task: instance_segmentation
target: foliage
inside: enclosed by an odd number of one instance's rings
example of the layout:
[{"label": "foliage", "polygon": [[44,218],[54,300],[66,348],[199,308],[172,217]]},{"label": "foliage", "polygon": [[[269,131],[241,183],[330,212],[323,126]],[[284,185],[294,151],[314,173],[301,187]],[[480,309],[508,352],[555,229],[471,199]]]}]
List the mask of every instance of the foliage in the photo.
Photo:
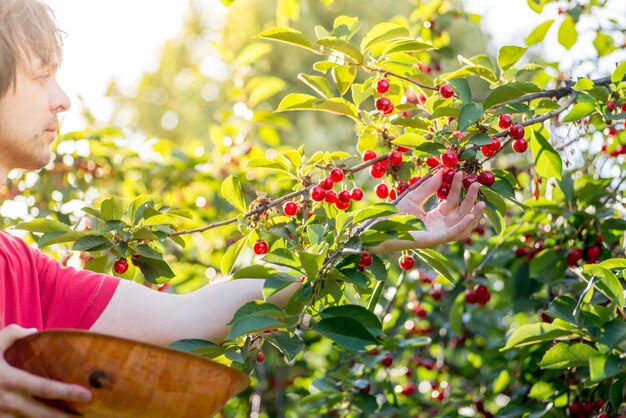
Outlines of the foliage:
[{"label": "foliage", "polygon": [[[599,414],[623,415],[626,328],[624,324],[624,256],[623,156],[626,152],[624,62],[610,73],[567,80],[549,64],[527,63],[529,46],[543,42],[551,26],[558,26],[557,41],[568,50],[578,44],[579,21],[603,6],[604,2],[572,3],[528,34],[525,46],[503,46],[496,55],[458,56],[458,65],[438,67],[456,48],[449,35],[456,21],[476,19],[448,2],[418,2],[407,15],[365,25],[358,17],[341,15],[308,31],[297,29],[297,2],[279,1],[279,26],[265,27],[229,62],[250,65],[262,56],[271,56],[274,43],[289,44],[291,54],[309,54],[308,66],[295,77],[261,76],[242,77],[221,93],[228,106],[243,105],[241,114],[223,114],[209,130],[212,143],[204,142],[196,130],[185,138],[139,140],[125,131],[108,128],[71,133],[57,146],[55,162],[43,173],[14,178],[6,197],[29,208],[29,218],[4,220],[32,233],[39,245],[53,252],[72,247],[63,262],[110,273],[115,259],[128,258],[133,262],[123,277],[158,289],[185,293],[220,275],[265,280],[264,300],[244,305],[233,318],[228,342],[220,346],[199,340],[180,341],[174,345],[254,373],[251,389],[228,405],[224,416],[247,416],[252,410],[268,416],[440,416],[557,417]],[[488,223],[480,223],[469,240],[431,249],[372,256],[371,265],[363,254],[387,239],[411,239],[411,232],[424,228],[420,219],[397,212],[396,202],[441,167],[443,153],[455,153],[466,176],[492,172],[496,181],[480,188]],[[317,113],[354,125],[356,147],[308,151],[308,146],[289,146],[280,133],[296,121],[290,115]],[[624,50],[603,30],[596,33],[596,57],[611,57]],[[266,301],[276,292],[299,280],[303,285],[284,309]],[[322,188],[326,197],[334,186],[336,193],[358,187],[364,191],[364,199],[316,198]],[[524,139],[516,139],[503,115],[524,128]],[[397,263],[400,255],[413,257],[418,267],[404,270]],[[557,2],[528,0],[529,7],[538,12]],[[252,249],[260,239],[270,244],[267,254],[255,254]],[[383,182],[390,193],[381,200],[374,187]],[[328,125],[326,144],[334,145],[333,124]],[[342,178],[325,188],[320,185],[340,172]],[[295,217],[283,204],[296,203]],[[529,142],[528,151],[520,152],[520,140]],[[361,160],[367,150],[377,156]]]}]

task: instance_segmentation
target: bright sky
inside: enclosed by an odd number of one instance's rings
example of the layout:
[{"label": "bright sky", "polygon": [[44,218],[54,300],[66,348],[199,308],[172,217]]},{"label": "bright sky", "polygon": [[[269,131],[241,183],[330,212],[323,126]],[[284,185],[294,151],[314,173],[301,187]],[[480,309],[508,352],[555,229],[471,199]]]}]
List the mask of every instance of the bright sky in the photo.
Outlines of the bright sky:
[{"label": "bright sky", "polygon": [[[143,72],[154,69],[158,63],[158,54],[163,42],[179,34],[188,8],[188,0],[45,0],[55,11],[60,26],[66,33],[63,67],[59,74],[59,81],[73,101],[74,107],[64,118],[62,132],[84,128],[77,98],[79,94],[97,117],[106,118],[112,106],[103,96],[110,80],[115,77],[122,87],[131,87]],[[535,26],[548,19],[557,17],[556,4],[549,4],[540,17],[528,8],[526,0],[465,0],[468,12],[478,13],[483,16],[483,28],[493,36],[491,48],[494,55],[500,45],[523,45],[523,40]],[[581,40],[582,45],[573,54],[556,44],[557,21],[546,37],[554,42],[546,47],[551,60],[564,62],[590,53],[591,39]],[[609,0],[607,15],[622,19],[622,27],[626,27],[626,0]],[[217,0],[204,0],[208,7],[220,7]],[[623,53],[620,60],[626,59]]]}]

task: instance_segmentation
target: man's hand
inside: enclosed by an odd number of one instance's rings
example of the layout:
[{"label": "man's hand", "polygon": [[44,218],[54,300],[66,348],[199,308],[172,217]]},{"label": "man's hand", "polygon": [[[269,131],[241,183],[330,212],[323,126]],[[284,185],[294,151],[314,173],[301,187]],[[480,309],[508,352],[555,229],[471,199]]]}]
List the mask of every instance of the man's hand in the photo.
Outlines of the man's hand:
[{"label": "man's hand", "polygon": [[83,402],[91,399],[91,395],[88,390],[78,385],[67,384],[39,377],[13,367],[8,364],[4,358],[4,353],[16,340],[35,333],[35,329],[25,329],[15,325],[10,325],[0,330],[0,418],[16,417],[35,418],[71,418],[72,416],[43,404],[33,398],[37,397],[47,399],[60,399],[77,402]]},{"label": "man's hand", "polygon": [[377,253],[397,251],[406,249],[427,248],[449,242],[462,240],[468,237],[479,221],[485,206],[484,202],[475,203],[481,185],[477,182],[471,185],[466,194],[465,198],[460,203],[460,196],[463,174],[459,172],[455,175],[447,200],[442,201],[437,207],[427,213],[421,206],[433,195],[442,184],[442,169],[404,197],[397,205],[400,212],[416,216],[422,220],[426,229],[411,232],[414,241],[402,240],[390,240],[372,249]]}]

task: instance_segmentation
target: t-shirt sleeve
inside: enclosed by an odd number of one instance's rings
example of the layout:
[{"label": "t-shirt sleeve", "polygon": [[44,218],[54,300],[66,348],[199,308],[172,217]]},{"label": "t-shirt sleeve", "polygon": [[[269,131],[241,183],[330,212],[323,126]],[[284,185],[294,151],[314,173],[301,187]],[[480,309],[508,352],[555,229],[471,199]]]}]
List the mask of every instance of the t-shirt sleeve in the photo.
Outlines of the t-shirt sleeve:
[{"label": "t-shirt sleeve", "polygon": [[92,272],[87,270],[77,270],[72,267],[64,267],[56,260],[49,257],[38,250],[29,247],[34,259],[41,285],[41,300],[43,323],[44,329],[57,328],[66,328],[89,329],[102,313],[110,301],[116,289],[120,279],[106,274]]}]

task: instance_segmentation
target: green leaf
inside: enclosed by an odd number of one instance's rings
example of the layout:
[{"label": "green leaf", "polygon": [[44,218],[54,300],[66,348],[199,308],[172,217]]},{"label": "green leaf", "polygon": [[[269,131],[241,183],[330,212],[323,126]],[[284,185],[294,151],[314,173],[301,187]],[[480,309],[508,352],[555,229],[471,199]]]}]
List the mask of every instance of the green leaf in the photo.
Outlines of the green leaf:
[{"label": "green leaf", "polygon": [[455,91],[462,101],[463,103],[467,104],[472,102],[472,95],[470,86],[468,82],[465,78],[455,78],[447,81]]},{"label": "green leaf", "polygon": [[590,376],[590,380],[596,382],[601,381],[617,375],[623,373],[626,366],[626,360],[622,359],[614,355],[598,354],[589,358]]},{"label": "green leaf", "polygon": [[67,225],[59,221],[50,219],[39,218],[32,221],[19,223],[14,227],[17,229],[40,233],[61,232],[70,232],[71,228]]},{"label": "green leaf", "polygon": [[330,98],[334,96],[332,89],[328,81],[325,77],[319,76],[313,76],[302,73],[300,73],[297,78],[301,81],[307,85],[321,96],[326,99]]},{"label": "green leaf", "polygon": [[397,206],[385,203],[379,203],[367,207],[363,209],[356,211],[354,215],[354,224],[357,225],[364,221],[369,219],[383,217],[391,215],[398,213]]},{"label": "green leaf", "polygon": [[379,344],[377,339],[357,320],[347,317],[332,317],[323,319],[311,329],[328,338],[337,344],[351,350],[361,351],[366,350],[373,345]]},{"label": "green leaf", "polygon": [[427,140],[421,135],[414,133],[407,133],[396,138],[391,142],[397,145],[401,145],[412,148],[421,152],[416,152],[415,155],[420,157],[434,155],[438,155],[445,151],[446,149],[444,145],[437,142]]},{"label": "green leaf", "polygon": [[306,272],[307,276],[312,279],[316,277],[322,265],[327,252],[327,245],[326,247],[326,251],[323,251],[317,254],[312,254],[307,252],[301,251],[297,252],[302,266]]},{"label": "green leaf", "polygon": [[449,318],[450,330],[457,335],[461,335],[462,329],[462,316],[464,311],[465,303],[465,294],[462,292],[460,292],[455,299],[450,309]]},{"label": "green leaf", "polygon": [[565,343],[557,343],[546,352],[541,361],[537,364],[544,369],[560,369],[587,365],[590,357],[598,353],[594,348],[586,344],[580,343],[571,344]]},{"label": "green leaf", "polygon": [[247,162],[246,168],[262,168],[273,169],[283,171],[289,173],[289,167],[283,162],[279,160],[275,159],[270,160],[263,158],[254,158]]},{"label": "green leaf", "polygon": [[621,62],[613,72],[611,76],[611,79],[612,83],[617,83],[621,82],[626,74],[626,60]]},{"label": "green leaf", "polygon": [[567,115],[563,118],[562,122],[565,123],[576,121],[590,114],[595,111],[595,107],[594,103],[590,102],[579,102],[574,105]]},{"label": "green leaf", "polygon": [[491,204],[502,216],[507,212],[507,207],[505,202],[500,195],[495,192],[491,189],[486,187],[482,187],[480,192],[484,195],[485,200]]},{"label": "green leaf", "polygon": [[532,133],[531,148],[534,159],[537,172],[541,177],[548,178],[553,177],[561,181],[562,165],[562,161],[560,156],[554,149],[544,136],[538,130],[533,130]]},{"label": "green leaf", "polygon": [[233,279],[248,278],[265,278],[272,274],[276,272],[276,270],[272,268],[266,266],[260,265],[251,265],[240,269],[233,274]]},{"label": "green leaf", "polygon": [[482,117],[484,113],[482,105],[477,103],[469,103],[462,106],[459,116],[458,121],[458,128],[460,131],[464,131],[476,122]]},{"label": "green leaf", "polygon": [[546,341],[551,341],[557,338],[572,334],[571,331],[562,328],[556,325],[547,323],[534,323],[530,324],[524,324],[517,328],[509,337],[505,346],[500,351]]},{"label": "green leaf", "polygon": [[224,198],[232,205],[241,212],[246,212],[246,204],[243,195],[242,187],[239,178],[233,175],[231,175],[222,182],[221,189],[221,193]]},{"label": "green leaf", "polygon": [[234,322],[230,331],[226,339],[229,341],[250,333],[262,331],[268,329],[278,328],[278,329],[286,327],[284,323],[273,317],[260,315],[253,316],[246,316]]},{"label": "green leaf", "polygon": [[545,5],[554,0],[528,0],[528,5],[531,9],[537,13],[541,13]]},{"label": "green leaf", "polygon": [[340,53],[347,57],[351,58],[354,61],[359,64],[363,64],[364,60],[363,56],[360,50],[354,46],[349,43],[345,41],[332,36],[327,37],[317,41],[317,45],[319,45],[332,50]]},{"label": "green leaf", "polygon": [[42,235],[37,241],[39,248],[42,248],[49,245],[61,243],[72,242],[78,240],[85,234],[77,231],[64,232],[60,231],[58,232],[49,232]]},{"label": "green leaf", "polygon": [[302,266],[300,261],[298,257],[291,251],[285,248],[279,248],[274,250],[263,257],[263,261],[270,263],[287,267],[302,271]]},{"label": "green leaf", "polygon": [[502,216],[496,209],[494,205],[490,201],[485,201],[486,205],[484,209],[485,214],[494,228],[497,235],[501,235],[505,228],[505,224],[504,220]]},{"label": "green leaf", "polygon": [[178,350],[192,353],[206,357],[215,358],[223,355],[226,347],[219,346],[209,341],[200,339],[184,339],[173,342],[169,347]]},{"label": "green leaf", "polygon": [[295,359],[298,354],[304,350],[304,343],[300,337],[296,335],[291,335],[286,332],[273,332],[265,336],[266,340],[272,344],[277,349],[278,349],[289,362]]},{"label": "green leaf", "polygon": [[72,250],[77,251],[99,251],[112,248],[113,244],[106,237],[99,235],[87,235],[77,240],[73,245]]},{"label": "green leaf", "polygon": [[141,271],[142,274],[146,280],[153,283],[157,283],[157,279],[162,277],[169,278],[173,278],[175,275],[169,266],[165,261],[161,259],[157,259],[142,257],[140,257],[136,262]]},{"label": "green leaf", "polygon": [[548,31],[554,22],[554,19],[552,19],[542,23],[532,30],[532,31],[525,40],[526,45],[530,46],[538,43],[542,41],[545,37]]},{"label": "green leaf", "polygon": [[583,91],[590,90],[596,85],[590,79],[582,77],[580,77],[572,88],[577,91]]},{"label": "green leaf", "polygon": [[599,265],[587,264],[583,267],[583,271],[586,275],[595,276],[599,279],[595,284],[598,289],[609,299],[617,303],[619,307],[624,307],[624,290],[619,280],[610,270],[604,268]]},{"label": "green leaf", "polygon": [[301,32],[291,28],[283,27],[275,27],[262,32],[256,36],[256,38],[267,39],[286,43],[310,50],[315,51],[312,43]]},{"label": "green leaf", "polygon": [[288,94],[281,102],[276,110],[277,112],[299,110],[307,110],[324,111],[336,114],[348,116],[358,122],[356,107],[351,103],[342,98],[334,98],[327,100],[322,100],[310,95],[302,94]]},{"label": "green leaf", "polygon": [[228,249],[222,258],[220,267],[222,274],[229,275],[231,272],[236,260],[241,252],[243,248],[248,241],[249,235],[241,238]]},{"label": "green leaf", "polygon": [[424,42],[412,40],[402,40],[391,44],[383,51],[383,56],[389,54],[400,52],[419,52],[436,49],[433,45]]},{"label": "green leaf", "polygon": [[491,108],[497,105],[517,98],[527,94],[541,91],[541,89],[535,84],[527,82],[513,82],[498,87],[491,92],[485,99],[483,103],[484,108],[487,109]]},{"label": "green leaf", "polygon": [[101,210],[103,217],[105,221],[117,220],[121,220],[124,214],[124,206],[122,200],[113,196],[112,198],[104,200],[101,205]]},{"label": "green leaf", "polygon": [[341,96],[343,96],[350,88],[356,76],[356,68],[353,66],[337,66],[332,69],[332,73],[333,79],[337,86]]},{"label": "green leaf", "polygon": [[624,398],[624,390],[626,379],[621,378],[614,380],[611,386],[610,393],[610,401],[612,406],[614,410],[617,410],[621,404]]},{"label": "green leaf", "polygon": [[269,298],[277,292],[283,289],[292,283],[296,282],[298,279],[286,273],[276,273],[270,275],[265,279],[263,289],[263,296],[266,301]]},{"label": "green leaf", "polygon": [[376,315],[360,305],[343,305],[341,306],[335,306],[324,309],[320,314],[321,318],[329,318],[344,317],[351,318],[357,321],[366,328],[368,332],[375,336],[384,335],[381,322]]},{"label": "green leaf", "polygon": [[624,258],[612,258],[603,261],[599,263],[599,266],[609,270],[620,269],[626,269],[626,259]]},{"label": "green leaf", "polygon": [[363,38],[360,45],[361,50],[367,51],[379,44],[392,40],[402,38],[406,38],[410,36],[409,30],[406,28],[390,22],[384,22],[374,26]]},{"label": "green leaf", "polygon": [[497,394],[505,390],[511,380],[511,376],[508,370],[504,369],[498,374],[497,378],[493,381],[492,390],[493,394]]},{"label": "green leaf", "polygon": [[596,31],[596,37],[593,42],[594,47],[595,47],[598,54],[598,57],[602,57],[608,55],[616,49],[615,44],[614,38],[600,31]]},{"label": "green leaf", "polygon": [[511,67],[523,56],[527,49],[526,47],[512,46],[504,46],[499,49],[498,54],[497,60],[501,71],[505,71]]},{"label": "green leaf", "polygon": [[574,20],[568,15],[566,15],[564,20],[561,25],[558,32],[558,40],[560,44],[569,50],[576,43],[578,34],[577,33]]},{"label": "green leaf", "polygon": [[596,337],[598,341],[598,345],[601,351],[601,352],[608,353],[614,348],[626,340],[626,323],[620,319],[615,319],[603,325],[600,328]]},{"label": "green leaf", "polygon": [[434,250],[430,249],[420,249],[415,251],[416,255],[421,259],[428,265],[440,274],[447,283],[452,285],[456,282],[456,278],[450,268],[454,266],[447,258],[438,252]]}]

